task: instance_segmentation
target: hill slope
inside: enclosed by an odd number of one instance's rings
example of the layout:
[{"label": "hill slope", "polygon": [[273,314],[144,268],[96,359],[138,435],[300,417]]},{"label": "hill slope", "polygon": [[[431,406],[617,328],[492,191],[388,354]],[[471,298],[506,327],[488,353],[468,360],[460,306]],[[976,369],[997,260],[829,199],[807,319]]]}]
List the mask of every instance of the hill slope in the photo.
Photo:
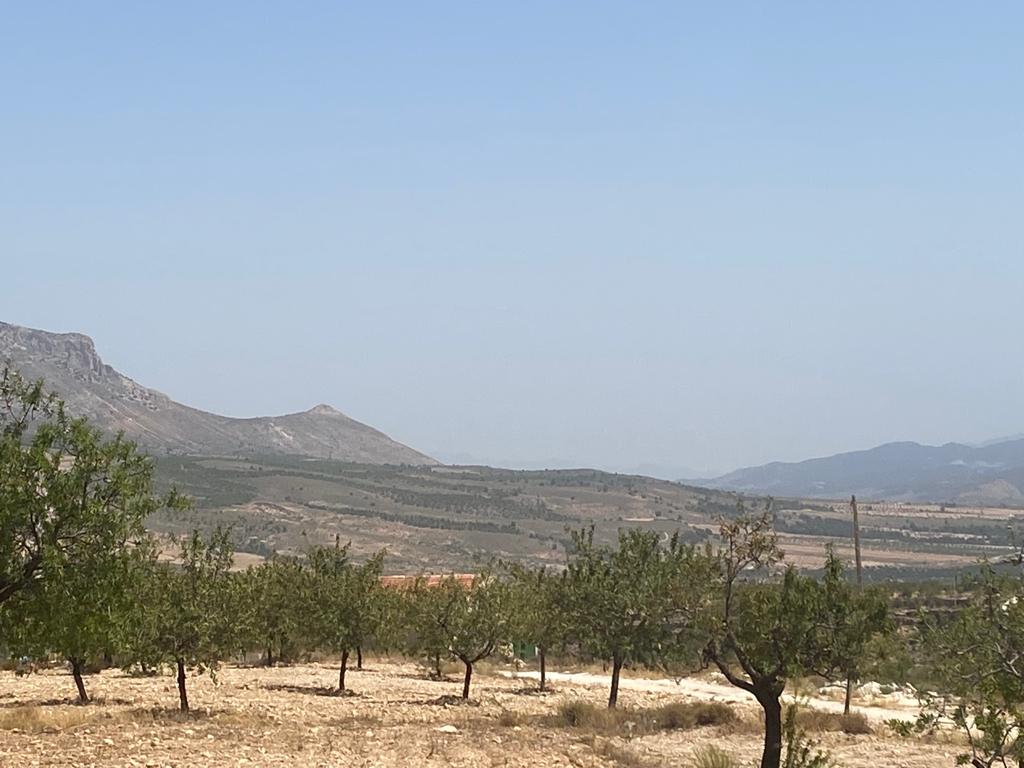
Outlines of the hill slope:
[{"label": "hill slope", "polygon": [[845,453],[793,463],[777,462],[755,467],[741,469],[704,483],[715,488],[797,497],[839,498],[855,494],[871,499],[949,502],[975,504],[1024,504],[1024,439],[1013,439],[976,447],[952,442],[938,447],[910,442],[889,443],[868,450]]},{"label": "hill slope", "polygon": [[282,416],[240,419],[221,416],[185,406],[124,376],[101,360],[90,337],[74,333],[58,334],[0,323],[0,364],[8,362],[28,378],[42,378],[65,399],[74,415],[86,415],[105,431],[122,430],[147,451],[155,453],[196,453],[226,455],[262,453],[303,455],[375,464],[433,465],[438,462],[323,404],[306,411]]}]

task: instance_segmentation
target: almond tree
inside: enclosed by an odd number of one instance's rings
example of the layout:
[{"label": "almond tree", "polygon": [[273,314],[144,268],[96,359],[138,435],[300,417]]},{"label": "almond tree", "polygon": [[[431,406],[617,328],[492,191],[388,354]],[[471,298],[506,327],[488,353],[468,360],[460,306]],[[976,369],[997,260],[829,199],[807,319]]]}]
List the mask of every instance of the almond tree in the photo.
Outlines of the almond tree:
[{"label": "almond tree", "polygon": [[857,680],[869,655],[869,648],[873,641],[894,631],[895,627],[889,614],[889,605],[885,595],[878,589],[862,589],[861,584],[853,585],[846,576],[844,565],[830,544],[826,551],[825,571],[822,583],[825,633],[833,656],[833,666],[842,673],[845,681],[844,715],[850,712],[852,682]]},{"label": "almond tree", "polygon": [[968,601],[955,620],[945,625],[931,621],[926,625],[922,646],[928,652],[934,672],[941,683],[944,697],[932,703],[934,711],[926,713],[919,722],[932,727],[940,713],[950,717],[967,738],[971,752],[960,756],[957,762],[984,768],[1024,764],[1024,610],[1024,572],[1006,573],[986,565],[968,592]]},{"label": "almond tree", "polygon": [[595,545],[592,529],[574,534],[575,549],[570,558],[566,580],[568,633],[584,654],[611,662],[612,671],[608,707],[616,708],[621,671],[626,662],[655,666],[661,662],[667,649],[681,640],[700,621],[700,608],[706,598],[709,579],[698,575],[708,571],[701,555],[674,536],[664,545],[656,532],[633,529],[620,531],[617,548]]},{"label": "almond tree", "polygon": [[16,373],[6,369],[0,375],[0,605],[17,604],[17,636],[8,640],[27,652],[39,654],[60,653],[68,659],[81,703],[89,700],[82,675],[87,662],[111,651],[119,621],[125,610],[128,561],[143,551],[145,518],[162,507],[184,508],[184,499],[173,493],[161,498],[152,493],[154,464],[121,435],[107,440],[84,419],[71,419],[58,397],[46,393],[42,382],[28,384]]},{"label": "almond tree", "polygon": [[565,573],[556,573],[544,568],[529,569],[514,565],[509,568],[511,577],[510,614],[510,629],[516,642],[536,645],[539,667],[539,690],[546,691],[546,659],[548,651],[565,645],[568,628],[564,609],[568,595]]},{"label": "almond tree", "polygon": [[12,602],[23,610],[14,612],[19,621],[18,637],[10,646],[20,654],[43,657],[57,652],[67,660],[76,686],[79,702],[84,704],[90,702],[83,676],[87,664],[112,655],[118,648],[123,629],[133,610],[131,578],[135,572],[134,566],[148,549],[144,540],[131,548],[115,547],[78,560],[75,565],[43,579],[36,590],[26,599],[16,599]]},{"label": "almond tree", "polygon": [[437,604],[441,609],[436,616],[440,636],[444,638],[450,656],[462,662],[465,668],[462,699],[469,699],[474,664],[492,655],[501,643],[507,642],[510,637],[509,591],[507,585],[488,570],[477,575],[469,586],[452,577],[446,577],[436,588],[439,598]]},{"label": "almond tree", "polygon": [[341,547],[337,540],[334,547],[323,547],[312,550],[309,554],[311,577],[311,616],[315,616],[315,634],[322,646],[332,649],[340,655],[338,686],[339,693],[346,691],[346,672],[351,652],[365,645],[376,631],[377,608],[376,602],[379,592],[384,553],[378,553],[365,564],[355,565],[349,561],[348,545]]},{"label": "almond tree", "polygon": [[272,667],[278,661],[287,662],[298,654],[309,635],[308,626],[310,610],[315,607],[310,601],[308,594],[310,575],[302,560],[294,557],[277,554],[245,572],[243,579],[246,591],[244,604],[248,607],[246,627],[247,645],[264,650],[266,665]]},{"label": "almond tree", "polygon": [[85,419],[69,417],[61,400],[45,390],[42,381],[28,383],[16,372],[6,369],[0,372],[0,605],[22,592],[33,589],[45,576],[57,576],[93,554],[116,548],[142,535],[144,519],[165,505],[182,506],[182,500],[175,493],[163,498],[152,495],[153,466],[151,460],[137,452],[135,445],[119,436],[107,441]]},{"label": "almond tree", "polygon": [[136,612],[126,644],[129,651],[128,662],[156,666],[169,663],[176,671],[180,710],[189,712],[185,673],[190,669],[215,675],[218,663],[237,647],[236,615],[239,597],[236,591],[236,581],[230,578],[232,554],[227,531],[219,529],[207,539],[195,532],[181,543],[180,565],[152,560],[136,575],[134,596]]},{"label": "almond tree", "polygon": [[425,577],[420,577],[410,586],[397,593],[400,598],[391,601],[399,620],[396,624],[401,627],[398,643],[408,655],[422,658],[431,666],[433,679],[442,680],[441,660],[449,658],[448,637],[443,625],[443,618],[448,606],[446,593],[429,583]]},{"label": "almond tree", "polygon": [[742,509],[735,520],[724,522],[719,530],[723,545],[716,558],[719,596],[711,639],[705,650],[705,658],[714,664],[731,684],[752,695],[764,710],[765,732],[760,768],[778,768],[782,755],[783,731],[781,698],[789,679],[810,674],[831,677],[840,666],[843,650],[837,647],[837,639],[849,635],[850,625],[863,617],[848,603],[828,605],[829,590],[817,580],[802,575],[790,565],[778,579],[751,580],[750,576],[768,576],[766,571],[783,559],[772,526],[770,502],[762,516],[747,516]]}]

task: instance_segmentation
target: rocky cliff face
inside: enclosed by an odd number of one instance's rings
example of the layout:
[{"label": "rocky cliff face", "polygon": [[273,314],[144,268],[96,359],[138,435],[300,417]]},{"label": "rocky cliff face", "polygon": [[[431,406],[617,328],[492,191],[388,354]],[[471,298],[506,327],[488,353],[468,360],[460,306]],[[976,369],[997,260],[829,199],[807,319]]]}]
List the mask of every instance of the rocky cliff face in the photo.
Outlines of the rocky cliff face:
[{"label": "rocky cliff face", "polygon": [[395,441],[375,429],[350,418],[328,405],[319,405],[305,412],[275,417],[235,419],[190,408],[123,375],[102,361],[91,338],[77,333],[55,334],[0,322],[0,363],[8,363],[28,378],[41,378],[64,398],[73,414],[87,416],[106,431],[122,430],[148,452],[229,455],[249,455],[261,453],[284,453],[380,464],[437,464],[433,459]]}]

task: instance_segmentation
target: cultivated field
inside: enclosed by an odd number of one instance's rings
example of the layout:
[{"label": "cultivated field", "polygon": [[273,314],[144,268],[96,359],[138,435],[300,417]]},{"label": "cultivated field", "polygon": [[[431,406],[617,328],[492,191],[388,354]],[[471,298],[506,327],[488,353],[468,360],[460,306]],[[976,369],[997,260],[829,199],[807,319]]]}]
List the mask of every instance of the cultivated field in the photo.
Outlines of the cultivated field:
[{"label": "cultivated field", "polygon": [[[559,711],[570,702],[589,702],[600,708],[607,696],[601,676],[583,675],[571,680],[555,674],[555,693],[537,694],[534,680],[496,667],[481,675],[474,687],[474,703],[457,702],[457,674],[449,682],[427,680],[421,668],[411,663],[370,658],[364,671],[349,673],[354,695],[337,697],[327,690],[337,676],[332,666],[307,665],[272,668],[224,667],[214,683],[206,676],[189,680],[195,712],[189,716],[179,715],[173,677],[131,677],[113,669],[87,678],[97,702],[87,706],[71,704],[72,682],[62,669],[17,678],[11,671],[0,674],[0,766],[378,766],[614,766],[691,766],[693,752],[711,743],[727,751],[745,766],[754,765],[760,753],[760,728],[755,710],[732,690],[707,680],[681,684],[633,678],[624,681],[619,705],[630,712],[616,725],[568,726]],[[892,701],[860,702],[874,733],[854,735],[825,731],[814,734],[840,766],[930,768],[953,765],[959,746],[953,743],[909,741],[888,734],[880,720],[912,709]],[[741,719],[725,725],[667,729],[650,726],[650,712],[667,704],[718,698],[729,703]],[[835,702],[810,702],[824,708],[835,708]]]},{"label": "cultivated field", "polygon": [[[257,559],[276,551],[303,552],[312,545],[332,543],[336,535],[350,542],[357,559],[387,547],[386,571],[398,573],[470,571],[494,557],[536,565],[563,565],[571,543],[567,530],[594,525],[597,540],[612,544],[620,527],[636,527],[670,534],[678,531],[687,541],[700,542],[716,535],[720,519],[735,515],[739,495],[647,478],[589,470],[517,471],[478,467],[406,467],[367,465],[297,457],[222,458],[175,456],[158,459],[158,479],[164,487],[176,486],[195,500],[190,512],[157,516],[148,523],[155,533],[177,535],[231,524],[236,550]],[[984,557],[997,558],[1012,550],[1010,528],[1024,533],[1024,511],[1017,509],[865,502],[861,504],[861,533],[865,564],[870,579],[947,577]],[[849,504],[819,500],[777,499],[775,528],[788,561],[810,568],[821,567],[826,543],[834,543],[843,559],[852,560]],[[751,512],[761,509],[765,500],[749,497],[744,500]]]}]

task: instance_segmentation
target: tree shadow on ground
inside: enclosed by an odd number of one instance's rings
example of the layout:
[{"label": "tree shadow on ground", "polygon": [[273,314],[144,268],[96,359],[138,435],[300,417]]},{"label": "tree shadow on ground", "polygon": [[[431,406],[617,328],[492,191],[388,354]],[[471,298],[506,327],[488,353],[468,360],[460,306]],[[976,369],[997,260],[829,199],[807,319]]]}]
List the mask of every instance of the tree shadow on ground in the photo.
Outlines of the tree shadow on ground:
[{"label": "tree shadow on ground", "polygon": [[264,684],[260,687],[267,690],[338,698],[357,697],[362,695],[352,690],[339,691],[336,687],[305,685],[275,684]]},{"label": "tree shadow on ground", "polygon": [[535,685],[533,686],[525,687],[512,690],[506,690],[506,692],[519,696],[533,696],[544,697],[558,694],[558,689],[548,686],[543,690],[541,690]]},{"label": "tree shadow on ground", "polygon": [[459,695],[443,695],[439,697],[428,699],[400,699],[392,700],[394,704],[413,705],[440,706],[449,707],[452,706],[463,706],[476,707],[480,706],[480,701],[473,699],[464,699]]},{"label": "tree shadow on ground", "polygon": [[87,702],[81,702],[77,697],[73,696],[58,698],[27,700],[16,699],[12,696],[3,696],[14,700],[0,703],[0,709],[13,709],[27,707],[83,706],[81,707],[96,706],[101,707],[119,705],[123,706],[132,704],[132,700],[119,698],[111,698],[100,696],[92,698]]}]

